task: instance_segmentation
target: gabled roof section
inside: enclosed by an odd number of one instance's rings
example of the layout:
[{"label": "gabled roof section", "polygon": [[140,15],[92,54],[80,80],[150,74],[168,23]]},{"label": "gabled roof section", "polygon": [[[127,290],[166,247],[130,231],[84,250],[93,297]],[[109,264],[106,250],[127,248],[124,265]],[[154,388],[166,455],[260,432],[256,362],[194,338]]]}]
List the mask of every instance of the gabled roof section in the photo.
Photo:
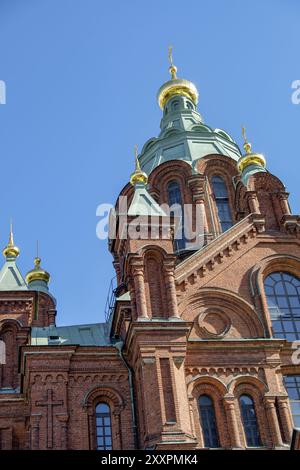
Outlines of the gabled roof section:
[{"label": "gabled roof section", "polygon": [[165,216],[167,215],[160,207],[150,194],[148,192],[144,184],[135,184],[135,190],[134,195],[130,206],[128,210],[128,215],[131,216]]},{"label": "gabled roof section", "polygon": [[11,260],[8,260],[7,259],[0,272],[0,291],[9,291],[28,290],[28,287],[19,269],[16,264],[15,259]]}]

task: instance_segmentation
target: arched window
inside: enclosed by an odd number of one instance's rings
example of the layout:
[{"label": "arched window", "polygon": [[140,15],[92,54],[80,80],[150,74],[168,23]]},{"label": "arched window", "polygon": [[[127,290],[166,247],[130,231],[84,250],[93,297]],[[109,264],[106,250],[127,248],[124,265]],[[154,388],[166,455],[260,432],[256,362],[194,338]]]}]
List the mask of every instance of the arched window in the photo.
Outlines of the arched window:
[{"label": "arched window", "polygon": [[216,448],[220,447],[216,421],[214,405],[212,400],[209,396],[205,395],[201,395],[199,398],[199,408],[202,427],[205,447],[212,448]]},{"label": "arched window", "polygon": [[112,450],[112,434],[111,419],[111,415],[109,406],[105,403],[98,403],[95,410],[96,422],[96,434],[97,450]]},{"label": "arched window", "polygon": [[240,404],[241,414],[245,435],[248,448],[249,447],[257,447],[261,446],[260,434],[259,433],[254,403],[251,397],[247,395],[242,395],[239,400]]},{"label": "arched window", "polygon": [[289,398],[294,424],[295,428],[300,428],[300,375],[295,375],[293,376],[288,376],[284,377],[284,382]]},{"label": "arched window", "polygon": [[183,208],[180,187],[177,181],[170,181],[167,187],[168,198],[168,202],[169,206],[173,208],[172,213],[173,211],[175,217],[179,217],[180,219],[176,232],[174,236],[174,245],[175,251],[184,250],[186,242],[185,240],[184,233]]},{"label": "arched window", "polygon": [[265,292],[267,299],[268,306],[272,322],[273,336],[276,338],[284,338],[290,341],[299,340],[300,338],[300,281],[297,277],[285,272],[275,272],[266,277],[264,284]]},{"label": "arched window", "polygon": [[213,176],[211,182],[212,180],[212,186],[216,204],[220,223],[222,231],[223,232],[229,229],[233,225],[230,207],[228,193],[226,185],[223,179],[219,176]]}]

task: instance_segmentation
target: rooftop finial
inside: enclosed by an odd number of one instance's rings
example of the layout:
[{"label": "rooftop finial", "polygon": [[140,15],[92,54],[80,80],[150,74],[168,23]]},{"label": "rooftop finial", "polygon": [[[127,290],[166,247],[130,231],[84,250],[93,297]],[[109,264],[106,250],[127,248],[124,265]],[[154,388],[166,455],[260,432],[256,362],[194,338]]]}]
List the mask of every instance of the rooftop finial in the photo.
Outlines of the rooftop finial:
[{"label": "rooftop finial", "polygon": [[243,146],[247,154],[251,152],[251,144],[248,142],[246,132],[245,126],[242,126],[242,134],[244,139],[244,143]]},{"label": "rooftop finial", "polygon": [[259,172],[265,172],[266,165],[266,161],[264,156],[256,152],[251,152],[251,145],[248,141],[245,128],[243,125],[242,129],[242,133],[244,140],[243,146],[246,153],[239,158],[237,165],[239,172],[242,176],[242,180],[246,186],[249,176],[250,175]]},{"label": "rooftop finial", "polygon": [[34,261],[34,268],[26,274],[26,281],[29,286],[33,281],[37,281],[42,282],[42,284],[46,290],[49,290],[47,286],[49,282],[50,278],[50,274],[41,267],[41,260],[39,256],[39,244],[37,239],[36,246],[37,252]]},{"label": "rooftop finial", "polygon": [[170,98],[177,95],[185,97],[192,101],[192,102],[196,107],[198,100],[198,92],[196,86],[191,82],[185,79],[177,78],[177,68],[174,64],[173,57],[173,46],[170,45],[168,49],[169,71],[171,75],[171,79],[164,83],[160,88],[157,95],[158,103],[162,111]]},{"label": "rooftop finial", "polygon": [[11,218],[10,220],[10,225],[9,240],[7,245],[5,248],[4,247],[3,254],[6,259],[11,258],[16,258],[19,254],[19,248],[14,245],[13,231],[12,220]]},{"label": "rooftop finial", "polygon": [[36,267],[39,267],[41,262],[41,260],[39,256],[39,242],[37,239],[36,244],[36,256],[34,260],[34,263]]},{"label": "rooftop finial", "polygon": [[174,65],[173,60],[173,47],[171,44],[168,49],[168,57],[170,65],[169,70],[169,71],[171,75],[172,79],[177,79],[177,67]]},{"label": "rooftop finial", "polygon": [[140,169],[140,164],[138,158],[138,148],[137,144],[134,145],[134,149],[135,165],[135,169],[136,171],[140,171],[141,167]]},{"label": "rooftop finial", "polygon": [[13,237],[13,232],[12,217],[10,220],[10,227],[9,242],[8,244],[12,246],[13,246],[14,242]]},{"label": "rooftop finial", "polygon": [[136,144],[135,143],[134,148],[135,166],[135,170],[132,174],[130,180],[131,183],[134,187],[136,183],[141,183],[145,185],[146,185],[148,181],[148,178],[146,174],[141,170],[140,163],[138,157],[138,148]]}]

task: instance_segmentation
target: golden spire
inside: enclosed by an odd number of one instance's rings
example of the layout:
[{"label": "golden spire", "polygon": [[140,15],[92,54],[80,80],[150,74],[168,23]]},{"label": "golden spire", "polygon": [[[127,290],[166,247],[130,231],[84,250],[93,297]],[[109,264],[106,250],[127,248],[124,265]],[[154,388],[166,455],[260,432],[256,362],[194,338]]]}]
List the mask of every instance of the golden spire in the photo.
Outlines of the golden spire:
[{"label": "golden spire", "polygon": [[177,67],[174,65],[173,60],[173,47],[171,44],[168,49],[168,57],[170,64],[169,71],[171,75],[172,79],[177,79]]},{"label": "golden spire", "polygon": [[141,170],[140,163],[138,157],[138,149],[137,145],[134,146],[135,166],[135,170],[132,174],[130,178],[130,182],[134,187],[137,183],[141,183],[145,185],[146,185],[148,181],[148,177],[146,173]]},{"label": "golden spire", "polygon": [[191,82],[187,80],[178,78],[177,75],[177,68],[174,64],[173,59],[173,47],[169,45],[168,52],[168,59],[170,64],[169,71],[171,75],[171,79],[162,85],[159,90],[157,97],[159,106],[163,109],[169,99],[177,95],[184,96],[192,101],[196,106],[198,101],[198,92],[196,86]]},{"label": "golden spire", "polygon": [[12,223],[12,219],[10,222],[10,229],[9,240],[7,245],[3,250],[3,254],[6,259],[11,258],[15,258],[19,256],[20,251],[18,247],[14,245],[13,230]]},{"label": "golden spire", "polygon": [[243,125],[242,130],[242,134],[244,139],[244,143],[243,146],[245,150],[246,153],[239,159],[237,164],[239,172],[242,173],[248,167],[252,165],[258,166],[262,168],[260,169],[265,169],[266,165],[266,161],[264,156],[261,154],[255,152],[251,152],[251,144],[248,142],[245,128]]}]

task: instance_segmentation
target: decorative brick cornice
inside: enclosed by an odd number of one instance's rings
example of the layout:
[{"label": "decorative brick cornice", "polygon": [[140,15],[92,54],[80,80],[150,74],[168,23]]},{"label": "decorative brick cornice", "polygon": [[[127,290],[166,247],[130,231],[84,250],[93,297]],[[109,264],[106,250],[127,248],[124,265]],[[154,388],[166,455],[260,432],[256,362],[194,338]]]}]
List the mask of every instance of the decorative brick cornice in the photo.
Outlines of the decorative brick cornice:
[{"label": "decorative brick cornice", "polygon": [[219,264],[224,262],[233,255],[234,252],[240,250],[242,246],[248,243],[249,239],[257,237],[257,234],[264,230],[264,219],[262,216],[255,214],[251,214],[215,239],[209,244],[188,258],[178,265],[175,271],[175,275],[176,283],[179,284],[187,280],[192,275],[196,276],[201,275],[205,275],[207,269],[212,270]]}]

